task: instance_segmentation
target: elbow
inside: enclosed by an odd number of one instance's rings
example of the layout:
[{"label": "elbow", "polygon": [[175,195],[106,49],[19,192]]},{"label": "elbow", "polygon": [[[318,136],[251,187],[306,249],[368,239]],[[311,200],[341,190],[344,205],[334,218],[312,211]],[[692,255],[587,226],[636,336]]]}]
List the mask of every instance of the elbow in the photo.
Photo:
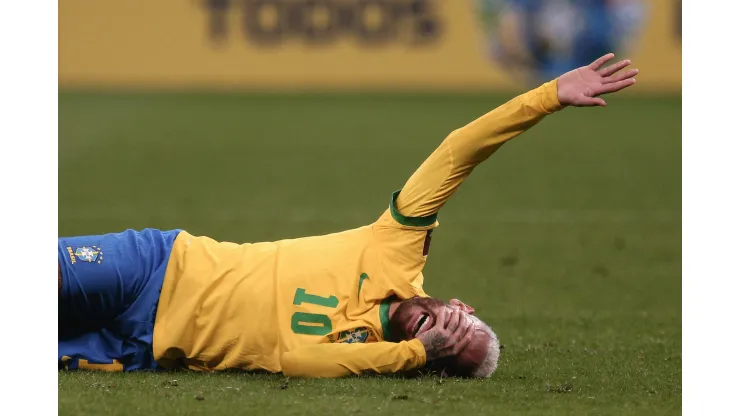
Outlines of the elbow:
[{"label": "elbow", "polygon": [[451,139],[458,135],[465,127],[461,127],[452,131],[448,134],[446,139]]}]

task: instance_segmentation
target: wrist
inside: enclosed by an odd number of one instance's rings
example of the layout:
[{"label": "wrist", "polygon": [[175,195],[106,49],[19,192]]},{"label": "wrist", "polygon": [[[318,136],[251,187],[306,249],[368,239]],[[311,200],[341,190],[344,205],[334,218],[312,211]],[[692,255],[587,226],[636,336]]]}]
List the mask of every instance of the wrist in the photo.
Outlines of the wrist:
[{"label": "wrist", "polygon": [[557,78],[544,84],[540,88],[544,91],[541,95],[541,102],[544,109],[547,113],[552,113],[557,111],[565,107],[567,105],[562,103],[559,94],[559,78]]}]

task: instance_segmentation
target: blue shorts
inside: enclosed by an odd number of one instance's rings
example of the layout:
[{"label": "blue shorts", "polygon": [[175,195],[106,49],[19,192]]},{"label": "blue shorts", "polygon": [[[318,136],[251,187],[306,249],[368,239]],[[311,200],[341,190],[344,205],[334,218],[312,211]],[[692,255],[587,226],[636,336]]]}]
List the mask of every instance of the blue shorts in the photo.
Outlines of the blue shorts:
[{"label": "blue shorts", "polygon": [[58,238],[58,260],[61,271],[62,283],[58,309],[59,342],[58,347],[59,367],[68,369],[87,368],[124,371],[157,368],[152,352],[152,338],[157,305],[172,247],[180,230],[164,231],[147,229],[140,231],[129,230],[115,234],[62,238]]}]

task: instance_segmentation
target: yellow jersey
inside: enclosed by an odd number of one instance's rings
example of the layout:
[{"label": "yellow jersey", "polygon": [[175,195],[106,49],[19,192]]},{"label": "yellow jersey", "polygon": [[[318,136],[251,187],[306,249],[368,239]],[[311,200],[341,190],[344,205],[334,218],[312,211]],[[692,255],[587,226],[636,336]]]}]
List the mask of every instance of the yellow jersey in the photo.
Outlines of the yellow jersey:
[{"label": "yellow jersey", "polygon": [[164,367],[185,367],[198,370],[242,369],[281,372],[289,376],[334,377],[367,372],[388,373],[423,367],[427,358],[420,340],[389,342],[388,322],[390,300],[424,296],[422,271],[425,264],[432,230],[438,226],[437,213],[477,164],[485,160],[504,143],[537,123],[546,115],[560,109],[554,80],[509,102],[450,134],[398,192],[394,193],[389,206],[376,222],[364,227],[327,235],[268,242],[240,244],[221,242],[183,232],[177,237],[169,261],[157,309],[153,341],[154,358]]}]

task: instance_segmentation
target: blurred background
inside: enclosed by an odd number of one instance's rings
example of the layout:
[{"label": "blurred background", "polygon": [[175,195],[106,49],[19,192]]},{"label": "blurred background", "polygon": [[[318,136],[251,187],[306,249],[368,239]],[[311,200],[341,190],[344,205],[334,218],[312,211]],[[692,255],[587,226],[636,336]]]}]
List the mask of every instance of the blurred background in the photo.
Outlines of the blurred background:
[{"label": "blurred background", "polygon": [[604,348],[622,358],[607,376],[624,391],[640,388],[638,355],[655,363],[653,385],[680,389],[681,271],[681,1],[669,0],[133,0],[122,1],[66,0],[59,3],[59,234],[72,235],[112,232],[130,228],[181,228],[222,240],[249,242],[328,233],[371,223],[384,211],[391,196],[449,132],[531,87],[611,51],[631,59],[642,72],[632,92],[609,99],[607,109],[569,109],[549,118],[505,147],[478,169],[442,212],[425,273],[427,293],[468,301],[498,330],[507,346],[503,375],[530,365],[540,373],[576,364],[588,371],[604,363],[604,356],[585,355],[576,360],[552,361],[526,346],[581,344],[586,348]]},{"label": "blurred background", "polygon": [[68,0],[59,5],[59,80],[62,87],[202,88],[280,90],[394,90],[474,91],[519,90],[523,84],[554,77],[610,50],[628,55],[644,69],[642,91],[681,91],[681,0],[244,0],[177,0],[106,2],[87,0]]}]

